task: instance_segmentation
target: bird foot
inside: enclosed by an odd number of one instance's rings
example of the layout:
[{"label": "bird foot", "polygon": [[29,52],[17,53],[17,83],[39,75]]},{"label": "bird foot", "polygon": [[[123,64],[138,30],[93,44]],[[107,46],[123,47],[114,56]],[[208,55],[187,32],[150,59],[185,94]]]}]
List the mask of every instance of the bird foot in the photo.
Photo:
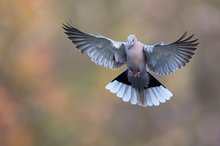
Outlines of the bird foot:
[{"label": "bird foot", "polygon": [[141,72],[137,72],[135,73],[130,70],[128,70],[128,76],[133,77],[135,77],[140,78]]},{"label": "bird foot", "polygon": [[138,72],[134,74],[134,77],[140,78],[140,76],[141,72]]},{"label": "bird foot", "polygon": [[133,77],[134,74],[133,73],[131,70],[128,70],[128,76]]}]

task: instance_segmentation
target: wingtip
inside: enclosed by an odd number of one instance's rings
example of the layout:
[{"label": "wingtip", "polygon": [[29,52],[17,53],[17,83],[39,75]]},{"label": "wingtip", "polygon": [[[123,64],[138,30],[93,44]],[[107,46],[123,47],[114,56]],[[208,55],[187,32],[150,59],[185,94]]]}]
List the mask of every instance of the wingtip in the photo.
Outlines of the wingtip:
[{"label": "wingtip", "polygon": [[67,21],[63,23],[62,24],[62,28],[67,31],[70,29],[74,29],[72,28],[76,29],[76,28],[73,24],[71,20],[70,20],[68,21]]},{"label": "wingtip", "polygon": [[185,43],[193,45],[191,46],[195,46],[199,45],[198,41],[197,43],[198,39],[194,39],[195,37],[194,38],[195,34],[194,33],[187,37],[187,31],[185,31],[185,33],[176,41],[173,43]]},{"label": "wingtip", "polygon": [[182,34],[180,38],[176,41],[174,43],[178,42],[183,40],[187,34],[187,31],[185,31],[184,34]]},{"label": "wingtip", "polygon": [[62,27],[65,31],[65,33],[67,33],[71,27],[67,24],[63,23],[62,22]]}]

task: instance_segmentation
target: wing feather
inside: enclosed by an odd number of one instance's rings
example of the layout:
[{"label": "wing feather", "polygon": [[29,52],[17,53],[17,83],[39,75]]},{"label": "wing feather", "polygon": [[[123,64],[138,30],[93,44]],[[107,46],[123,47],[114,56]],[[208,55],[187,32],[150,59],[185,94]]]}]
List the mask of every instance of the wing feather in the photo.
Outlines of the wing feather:
[{"label": "wing feather", "polygon": [[126,61],[124,60],[126,59],[125,54],[125,49],[124,42],[120,42],[116,41],[110,39],[99,35],[95,35],[87,33],[81,31],[69,24],[65,25],[64,23],[63,28],[69,39],[70,39],[77,49],[79,49],[81,53],[86,54],[91,58],[91,61],[101,66],[112,69],[117,69],[123,65],[124,65]]},{"label": "wing feather", "polygon": [[161,44],[151,45],[145,45],[144,50],[146,58],[146,62],[149,68],[154,72],[160,75],[164,75],[169,74],[173,72],[177,69],[182,67],[186,65],[195,53],[193,52],[196,50],[196,46],[200,43],[197,43],[198,39],[193,39],[194,35],[195,34],[193,34],[188,37],[187,36],[187,32],[185,32],[178,40],[172,43],[168,44],[160,43]]}]

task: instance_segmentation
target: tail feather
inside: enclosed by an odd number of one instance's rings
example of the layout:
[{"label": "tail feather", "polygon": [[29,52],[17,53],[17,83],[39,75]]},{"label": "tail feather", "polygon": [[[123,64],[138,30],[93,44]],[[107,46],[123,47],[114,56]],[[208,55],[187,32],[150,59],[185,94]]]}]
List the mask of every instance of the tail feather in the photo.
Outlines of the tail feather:
[{"label": "tail feather", "polygon": [[140,89],[136,89],[138,94],[139,100],[138,101],[138,105],[144,105],[145,97],[144,88],[138,88]]},{"label": "tail feather", "polygon": [[127,70],[121,74],[109,83],[106,85],[106,89],[110,90],[110,92],[114,93],[119,97],[125,102],[129,102],[129,100],[131,104],[138,104],[138,105],[146,107],[147,106],[159,106],[161,102],[162,103],[167,102],[165,101],[170,100],[171,96],[173,96],[171,92],[155,78],[149,73],[149,82],[148,86],[143,88],[144,89],[138,89],[134,88],[128,80],[127,74]]}]

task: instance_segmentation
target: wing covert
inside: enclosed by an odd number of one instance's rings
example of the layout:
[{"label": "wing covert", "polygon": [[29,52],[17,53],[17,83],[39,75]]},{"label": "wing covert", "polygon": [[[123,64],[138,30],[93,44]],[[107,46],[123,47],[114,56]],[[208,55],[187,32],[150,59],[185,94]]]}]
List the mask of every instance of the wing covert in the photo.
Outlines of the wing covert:
[{"label": "wing covert", "polygon": [[186,38],[187,32],[185,32],[178,40],[172,43],[168,44],[162,43],[154,45],[145,45],[144,49],[147,66],[150,67],[148,68],[157,74],[162,75],[164,75],[169,74],[182,67],[186,65],[192,57],[194,54],[195,49],[196,51],[196,46],[200,43],[196,43],[198,39],[193,39],[194,34]]},{"label": "wing covert", "polygon": [[80,50],[81,53],[86,54],[91,58],[91,61],[101,66],[112,69],[117,69],[123,65],[125,64],[125,47],[123,42],[118,42],[102,36],[100,35],[95,35],[83,32],[74,27],[69,24],[65,25],[64,23],[63,28],[68,36],[68,38],[72,41],[76,48]]}]

